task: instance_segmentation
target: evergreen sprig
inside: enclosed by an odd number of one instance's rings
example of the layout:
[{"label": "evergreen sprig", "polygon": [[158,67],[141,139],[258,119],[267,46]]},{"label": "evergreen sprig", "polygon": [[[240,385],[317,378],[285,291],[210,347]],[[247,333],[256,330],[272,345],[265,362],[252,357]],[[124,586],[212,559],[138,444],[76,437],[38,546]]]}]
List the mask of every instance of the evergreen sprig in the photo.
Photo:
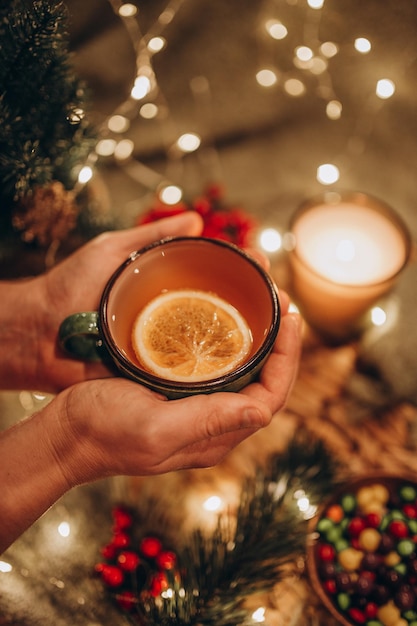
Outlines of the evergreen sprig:
[{"label": "evergreen sprig", "polygon": [[67,12],[63,3],[44,0],[8,0],[0,9],[0,199],[3,211],[9,209],[11,205],[38,185],[42,186],[54,180],[60,181],[68,189],[73,187],[76,175],[74,166],[82,163],[91,149],[94,138],[87,116],[79,115],[79,111],[85,111],[87,99],[82,83],[75,75],[71,65],[67,37]]},{"label": "evergreen sprig", "polygon": [[191,538],[188,546],[180,557],[182,575],[181,580],[173,585],[173,594],[168,598],[148,598],[138,609],[141,623],[164,626],[233,626],[250,621],[244,602],[251,594],[270,591],[287,573],[287,566],[305,554],[308,523],[301,513],[294,494],[306,493],[311,505],[316,506],[337,486],[338,465],[320,441],[309,442],[305,437],[295,437],[285,453],[271,457],[266,468],[258,470],[255,477],[250,478],[243,484],[235,528],[231,529],[226,518],[222,519],[212,535],[208,536],[197,530]]}]

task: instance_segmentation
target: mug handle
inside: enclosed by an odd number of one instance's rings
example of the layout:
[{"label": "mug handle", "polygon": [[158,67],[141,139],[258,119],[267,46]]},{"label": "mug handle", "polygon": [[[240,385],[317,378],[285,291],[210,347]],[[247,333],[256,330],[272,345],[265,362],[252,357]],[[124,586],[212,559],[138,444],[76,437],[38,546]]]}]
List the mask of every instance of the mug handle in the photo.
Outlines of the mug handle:
[{"label": "mug handle", "polygon": [[110,360],[110,356],[105,347],[100,336],[98,325],[98,313],[94,311],[81,312],[70,315],[64,319],[60,326],[58,333],[58,342],[61,349],[68,354],[72,356],[83,360],[97,362],[97,361]]}]

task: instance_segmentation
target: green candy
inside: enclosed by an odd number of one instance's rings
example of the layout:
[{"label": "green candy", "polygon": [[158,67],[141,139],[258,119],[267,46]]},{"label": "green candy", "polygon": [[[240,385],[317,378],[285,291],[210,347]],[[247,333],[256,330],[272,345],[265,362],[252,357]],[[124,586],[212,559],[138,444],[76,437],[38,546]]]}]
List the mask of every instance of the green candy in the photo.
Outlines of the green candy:
[{"label": "green candy", "polygon": [[335,542],[334,547],[337,553],[338,553],[347,548],[351,545],[350,544],[348,540],[344,538],[340,538],[339,540]]},{"label": "green candy", "polygon": [[411,533],[416,534],[417,534],[417,519],[412,519],[408,520],[408,525],[411,532]]},{"label": "green candy", "polygon": [[413,541],[409,539],[403,539],[399,541],[397,545],[397,549],[398,553],[402,556],[410,556],[414,551],[416,546],[415,545]]},{"label": "green candy", "polygon": [[405,485],[400,489],[399,493],[402,500],[406,502],[413,502],[416,500],[417,496],[417,492],[416,488],[411,485]]},{"label": "green candy", "polygon": [[340,592],[342,593],[337,594],[336,598],[338,606],[343,611],[345,611],[350,607],[351,603],[350,597],[348,593]]},{"label": "green candy", "polygon": [[343,529],[338,525],[333,525],[332,527],[328,529],[325,533],[326,538],[329,543],[334,544],[338,542],[338,541],[341,537],[343,533]]},{"label": "green candy", "polygon": [[324,517],[325,518],[320,519],[317,525],[317,531],[322,534],[326,534],[329,529],[333,526],[333,522],[328,518]]},{"label": "green candy", "polygon": [[356,497],[352,494],[349,493],[344,495],[341,499],[340,503],[343,509],[346,513],[351,513],[355,510],[356,506]]},{"label": "green candy", "polygon": [[373,620],[368,620],[365,624],[365,626],[383,626],[382,622],[381,622],[378,620],[371,619]]}]

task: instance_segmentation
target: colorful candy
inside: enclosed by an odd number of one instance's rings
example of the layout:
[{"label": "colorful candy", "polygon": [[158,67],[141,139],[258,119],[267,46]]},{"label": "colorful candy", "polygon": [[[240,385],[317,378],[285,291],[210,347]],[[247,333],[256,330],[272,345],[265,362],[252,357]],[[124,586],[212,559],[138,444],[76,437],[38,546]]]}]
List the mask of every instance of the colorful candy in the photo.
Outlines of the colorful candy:
[{"label": "colorful candy", "polygon": [[318,538],[315,548],[315,564],[322,587],[329,600],[343,617],[353,625],[376,626],[417,626],[417,486],[409,482],[394,478],[386,481],[371,481],[343,494],[325,509],[317,524]]}]

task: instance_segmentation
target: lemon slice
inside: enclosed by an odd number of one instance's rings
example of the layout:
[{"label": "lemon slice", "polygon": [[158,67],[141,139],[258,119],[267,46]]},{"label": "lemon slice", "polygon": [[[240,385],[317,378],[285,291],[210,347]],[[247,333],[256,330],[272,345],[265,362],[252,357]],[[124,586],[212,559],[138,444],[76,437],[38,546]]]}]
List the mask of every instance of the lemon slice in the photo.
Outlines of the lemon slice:
[{"label": "lemon slice", "polygon": [[241,315],[230,303],[210,292],[186,289],[165,292],[155,298],[140,312],[133,326],[132,340],[136,355],[146,369],[160,377],[175,381],[192,382],[208,380],[219,377],[236,368],[249,354],[252,343],[252,335],[247,323]]}]

